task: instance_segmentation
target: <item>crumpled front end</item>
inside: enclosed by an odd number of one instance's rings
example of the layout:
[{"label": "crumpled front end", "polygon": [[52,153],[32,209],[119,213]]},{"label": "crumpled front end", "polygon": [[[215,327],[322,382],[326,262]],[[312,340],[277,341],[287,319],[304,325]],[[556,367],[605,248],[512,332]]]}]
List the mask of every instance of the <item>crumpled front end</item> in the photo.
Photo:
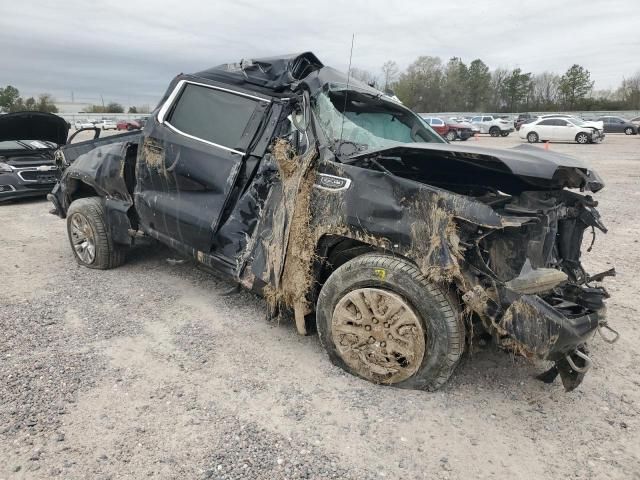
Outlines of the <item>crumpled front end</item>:
[{"label": "crumpled front end", "polygon": [[473,225],[462,225],[463,237],[467,247],[466,256],[468,263],[467,278],[471,286],[463,295],[463,301],[501,345],[529,357],[555,361],[555,366],[541,378],[550,382],[560,373],[566,389],[571,390],[579,384],[591,364],[586,351],[586,343],[598,329],[607,328],[605,300],[608,296],[606,289],[599,284],[605,276],[615,275],[614,269],[591,277],[580,264],[581,248],[585,231],[590,229],[595,239],[595,229],[607,232],[596,209],[597,203],[591,197],[562,190],[525,192],[518,196],[511,196],[496,194],[483,199],[501,216],[503,227],[499,229],[478,228]]}]

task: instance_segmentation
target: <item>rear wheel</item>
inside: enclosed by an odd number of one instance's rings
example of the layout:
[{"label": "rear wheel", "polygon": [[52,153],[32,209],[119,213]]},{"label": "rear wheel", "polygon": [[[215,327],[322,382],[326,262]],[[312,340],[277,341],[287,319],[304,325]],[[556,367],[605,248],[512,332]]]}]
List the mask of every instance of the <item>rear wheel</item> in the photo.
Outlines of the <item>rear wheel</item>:
[{"label": "rear wheel", "polygon": [[124,263],[126,246],[117,244],[112,240],[106,225],[103,199],[99,197],[80,198],[72,202],[67,213],[67,232],[76,261],[81,265],[89,268],[102,269],[114,268]]},{"label": "rear wheel", "polygon": [[575,141],[580,144],[585,144],[589,143],[589,136],[587,133],[581,132],[577,134],[575,138]]},{"label": "rear wheel", "polygon": [[628,127],[626,128],[625,128],[624,132],[626,135],[630,135],[634,134],[634,132],[633,128],[629,127]]},{"label": "rear wheel", "polygon": [[455,141],[455,140],[457,137],[456,131],[450,130],[446,133],[445,138],[446,140],[450,142]]},{"label": "rear wheel", "polygon": [[494,126],[490,128],[489,131],[490,136],[495,137],[501,136],[500,135],[500,130],[498,127]]},{"label": "rear wheel", "polygon": [[509,136],[510,132],[508,131],[502,131],[501,134],[502,137],[506,137]]},{"label": "rear wheel", "polygon": [[533,132],[531,132],[527,134],[527,141],[530,143],[536,143],[539,141],[539,137],[537,133]]},{"label": "rear wheel", "polygon": [[322,288],[317,304],[316,321],[320,340],[333,363],[350,373],[375,383],[407,388],[434,390],[445,384],[454,370],[464,350],[464,327],[457,299],[451,293],[427,280],[416,266],[404,259],[378,254],[364,254],[342,265],[331,275]]}]

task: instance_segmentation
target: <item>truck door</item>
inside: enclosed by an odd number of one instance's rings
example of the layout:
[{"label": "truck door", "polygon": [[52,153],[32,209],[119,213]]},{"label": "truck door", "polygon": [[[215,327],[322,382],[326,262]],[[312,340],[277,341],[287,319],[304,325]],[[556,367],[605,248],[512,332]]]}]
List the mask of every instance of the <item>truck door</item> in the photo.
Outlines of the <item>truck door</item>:
[{"label": "truck door", "polygon": [[243,92],[234,91],[219,86],[181,80],[160,110],[156,118],[150,119],[151,127],[145,129],[143,144],[137,161],[135,198],[137,211],[142,229],[165,243],[191,247],[204,252],[210,252],[213,237],[243,161],[269,107],[269,99]]}]

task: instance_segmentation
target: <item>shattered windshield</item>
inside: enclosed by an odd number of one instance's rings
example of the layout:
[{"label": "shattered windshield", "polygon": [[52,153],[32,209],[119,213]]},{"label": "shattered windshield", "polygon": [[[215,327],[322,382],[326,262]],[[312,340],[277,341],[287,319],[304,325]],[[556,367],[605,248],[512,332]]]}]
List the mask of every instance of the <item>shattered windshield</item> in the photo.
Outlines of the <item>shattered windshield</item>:
[{"label": "shattered windshield", "polygon": [[349,90],[328,90],[315,95],[312,105],[316,118],[325,134],[333,145],[335,151],[339,151],[344,154],[344,144],[351,144],[354,148],[348,153],[353,154],[393,146],[404,143],[429,142],[443,144],[444,140],[416,115],[405,108],[367,93]]}]

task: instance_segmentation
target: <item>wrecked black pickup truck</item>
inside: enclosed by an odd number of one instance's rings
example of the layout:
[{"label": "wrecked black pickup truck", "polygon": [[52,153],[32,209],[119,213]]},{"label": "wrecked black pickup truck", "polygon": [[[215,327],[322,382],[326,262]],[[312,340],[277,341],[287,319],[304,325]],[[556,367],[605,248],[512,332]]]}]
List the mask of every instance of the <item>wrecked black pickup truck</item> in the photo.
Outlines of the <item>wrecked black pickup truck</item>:
[{"label": "wrecked black pickup truck", "polygon": [[551,383],[559,373],[567,390],[577,387],[591,364],[585,344],[597,332],[607,328],[604,299],[609,296],[599,282],[614,271],[590,276],[580,264],[582,237],[587,228],[606,232],[591,195],[604,187],[601,178],[580,161],[531,146],[499,150],[447,143],[410,110],[376,90],[323,65],[312,53],[225,64],[199,73],[177,75],[143,130],[63,147],[59,156],[64,173],[49,197],[59,217],[67,218],[68,236],[77,262],[88,267],[103,269],[120,266],[128,249],[141,235],[152,237],[264,296],[272,316],[291,314],[301,335],[314,326],[332,361],[351,373],[376,383],[431,390],[446,383],[475,334],[493,338],[498,346],[526,356],[555,362],[542,378]]}]

